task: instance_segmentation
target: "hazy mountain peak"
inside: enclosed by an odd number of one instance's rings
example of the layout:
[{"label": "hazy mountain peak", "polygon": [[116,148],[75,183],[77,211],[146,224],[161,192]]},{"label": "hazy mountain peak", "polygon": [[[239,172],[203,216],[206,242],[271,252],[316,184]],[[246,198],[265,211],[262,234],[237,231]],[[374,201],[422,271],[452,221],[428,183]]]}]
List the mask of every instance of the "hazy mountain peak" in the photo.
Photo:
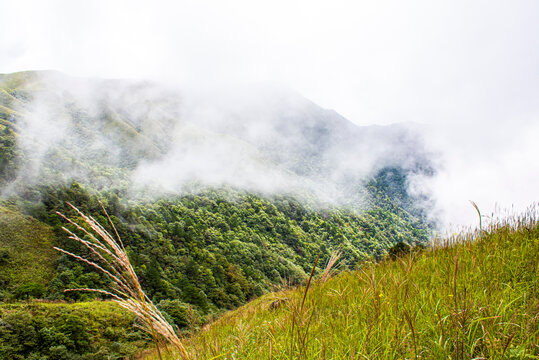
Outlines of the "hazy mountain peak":
[{"label": "hazy mountain peak", "polygon": [[56,72],[29,72],[1,75],[0,80],[5,94],[3,120],[20,134],[19,146],[26,155],[28,163],[19,170],[18,179],[41,181],[73,178],[83,182],[97,178],[106,184],[117,182],[117,169],[122,169],[121,179],[129,179],[133,186],[165,188],[169,191],[182,191],[188,181],[212,186],[229,185],[256,191],[271,192],[310,191],[327,201],[361,203],[361,184],[384,168],[393,167],[417,173],[429,167],[429,159],[417,134],[410,127],[403,125],[381,126],[357,126],[333,110],[324,109],[292,90],[273,84],[245,85],[205,92],[190,92],[153,82],[75,78]]}]

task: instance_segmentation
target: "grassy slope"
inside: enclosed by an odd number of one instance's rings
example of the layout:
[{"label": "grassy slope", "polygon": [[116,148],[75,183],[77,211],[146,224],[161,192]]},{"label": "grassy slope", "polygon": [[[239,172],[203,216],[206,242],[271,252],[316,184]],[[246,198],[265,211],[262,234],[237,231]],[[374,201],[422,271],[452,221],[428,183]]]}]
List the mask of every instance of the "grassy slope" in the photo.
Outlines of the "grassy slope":
[{"label": "grassy slope", "polygon": [[309,289],[303,310],[300,305],[304,292],[302,288],[266,295],[233,312],[228,313],[213,324],[207,326],[188,342],[197,359],[383,359],[422,358],[427,359],[538,358],[539,292],[538,286],[539,226],[534,222],[514,231],[510,226],[498,226],[472,242],[427,250],[422,253],[376,264],[365,264],[358,270],[341,274],[323,284],[318,281]]},{"label": "grassy slope", "polygon": [[54,262],[58,255],[56,251],[52,249],[52,242],[54,237],[52,229],[48,226],[36,220],[4,207],[0,207],[0,256],[0,282],[3,289],[12,289],[28,283],[36,283],[44,285],[53,277],[55,269]]}]

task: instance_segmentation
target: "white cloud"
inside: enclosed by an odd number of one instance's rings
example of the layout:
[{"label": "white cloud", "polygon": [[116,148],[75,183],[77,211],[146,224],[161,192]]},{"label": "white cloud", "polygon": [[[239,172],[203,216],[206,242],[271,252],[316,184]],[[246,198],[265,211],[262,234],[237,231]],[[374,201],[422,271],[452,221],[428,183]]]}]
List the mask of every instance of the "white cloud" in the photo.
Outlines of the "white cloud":
[{"label": "white cloud", "polygon": [[[129,1],[18,1],[4,2],[0,43],[0,72],[52,68],[76,75],[108,77],[147,77],[205,87],[234,82],[269,81],[285,84],[325,107],[333,108],[359,124],[385,124],[403,121],[427,123],[434,129],[431,139],[443,152],[447,163],[436,184],[440,199],[452,199],[443,206],[451,212],[463,213],[461,195],[490,203],[498,201],[507,206],[539,200],[534,182],[539,164],[533,159],[539,151],[535,141],[539,111],[539,3],[535,1],[458,1],[446,2],[422,1],[276,1],[266,2],[241,0],[223,1]],[[461,218],[455,215],[451,220],[470,221]]]}]

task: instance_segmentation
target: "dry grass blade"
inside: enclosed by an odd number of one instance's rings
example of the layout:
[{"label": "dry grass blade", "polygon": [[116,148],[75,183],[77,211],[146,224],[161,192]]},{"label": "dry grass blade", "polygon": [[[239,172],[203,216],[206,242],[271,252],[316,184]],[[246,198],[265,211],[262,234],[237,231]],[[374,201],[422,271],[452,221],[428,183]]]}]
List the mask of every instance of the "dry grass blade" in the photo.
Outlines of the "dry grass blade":
[{"label": "dry grass blade", "polygon": [[475,209],[477,211],[479,218],[480,231],[482,232],[482,216],[478,206],[477,205],[474,201],[470,200],[469,201]]},{"label": "dry grass blade", "polygon": [[314,273],[315,270],[321,255],[322,254],[318,254],[318,255],[313,266],[309,277],[306,285],[302,300],[300,307],[300,311],[302,311],[304,307],[304,305],[307,295]]},{"label": "dry grass blade", "polygon": [[[295,335],[295,328],[297,333],[297,340],[299,344],[300,355],[305,355],[306,347],[305,349],[306,341],[312,317],[307,316],[307,323],[305,327],[306,315],[304,309],[306,299],[309,288],[314,275],[315,270],[321,255],[322,254],[318,254],[306,284],[302,299],[298,308],[297,304],[292,306],[292,321],[290,335],[290,352],[289,356],[292,357],[292,353],[294,349]],[[304,332],[301,331],[304,325]]]},{"label": "dry grass blade", "polygon": [[[86,235],[89,240],[85,240],[66,228],[62,228],[69,234],[69,238],[78,242],[90,250],[99,260],[93,261],[60,248],[54,248],[67,255],[86,263],[103,273],[112,280],[112,287],[110,291],[99,289],[69,289],[65,291],[89,291],[101,293],[110,296],[121,306],[135,314],[139,322],[138,327],[152,336],[160,354],[159,345],[163,344],[172,346],[184,360],[191,358],[177,334],[161,313],[144,292],[136,274],[130,262],[120,237],[109,216],[102,205],[103,210],[114,230],[117,239],[112,237],[108,231],[92,217],[87,216],[74,206],[68,203],[85,222],[80,224],[59,213],[59,215],[81,232]],[[92,230],[87,230],[84,226],[85,225]]]},{"label": "dry grass blade", "polygon": [[335,265],[342,255],[342,251],[338,250],[335,250],[331,255],[330,259],[329,259],[325,268],[321,279],[321,283],[324,284],[329,278],[331,276],[334,269]]}]

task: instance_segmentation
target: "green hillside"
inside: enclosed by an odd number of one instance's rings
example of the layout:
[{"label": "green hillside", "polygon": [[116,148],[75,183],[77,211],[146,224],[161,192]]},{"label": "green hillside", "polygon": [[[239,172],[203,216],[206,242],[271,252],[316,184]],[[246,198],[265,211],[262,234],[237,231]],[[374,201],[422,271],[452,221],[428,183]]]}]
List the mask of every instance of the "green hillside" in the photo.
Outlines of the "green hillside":
[{"label": "green hillside", "polygon": [[[156,302],[175,298],[194,306],[204,316],[235,307],[285,281],[300,282],[308,275],[312,261],[320,252],[324,261],[337,247],[345,251],[348,268],[369,257],[379,258],[395,243],[403,241],[413,245],[427,241],[430,231],[422,209],[407,192],[406,179],[410,169],[395,165],[361,178],[350,176],[349,188],[352,205],[346,207],[322,203],[307,188],[300,194],[286,191],[268,193],[223,183],[208,185],[200,179],[184,184],[180,193],[135,185],[134,175],[139,165],[163,159],[175,140],[190,149],[222,142],[236,150],[244,160],[255,161],[263,177],[274,170],[297,177],[295,167],[309,167],[312,161],[323,158],[327,147],[345,134],[357,134],[361,129],[335,113],[326,111],[296,95],[284,102],[267,99],[274,108],[247,120],[242,113],[232,114],[248,124],[263,120],[278,128],[272,138],[278,146],[283,141],[292,146],[279,152],[280,164],[264,144],[256,144],[246,137],[246,129],[226,130],[182,119],[181,95],[146,82],[73,78],[54,72],[22,72],[0,76],[0,100],[5,109],[0,126],[0,187],[3,202],[22,214],[29,215],[53,228],[54,237],[49,244],[78,251],[61,230],[63,224],[56,211],[71,214],[66,202],[71,202],[93,216],[104,218],[98,200],[102,200],[126,242],[135,267],[149,293]],[[92,294],[63,293],[65,288],[106,286],[106,282],[85,265],[68,258],[60,257],[41,296],[53,300],[93,298]],[[4,298],[13,300],[16,296],[12,287],[8,287]],[[301,103],[299,109],[291,105]]]},{"label": "green hillside", "polygon": [[0,296],[3,300],[11,294],[18,298],[24,298],[30,295],[34,297],[42,297],[45,293],[45,288],[54,276],[55,270],[55,265],[54,261],[59,255],[52,249],[54,236],[52,228],[34,219],[4,207],[0,207],[0,286],[1,290]]},{"label": "green hillside", "polygon": [[319,276],[307,290],[301,287],[266,295],[234,311],[227,313],[214,323],[206,326],[185,342],[195,359],[464,359],[538,359],[539,353],[539,227],[536,219],[524,218],[507,225],[498,225],[479,235],[458,236],[440,241],[431,248],[402,255],[394,260],[388,259],[380,263],[362,263],[355,271],[341,273],[323,284]]},{"label": "green hillside", "polygon": [[[281,196],[269,198],[232,189],[217,189],[184,196],[174,196],[156,201],[124,201],[114,192],[92,194],[79,183],[68,187],[41,187],[34,190],[40,196],[40,204],[19,199],[19,206],[54,229],[53,244],[73,251],[81,251],[60,228],[66,224],[55,212],[73,216],[73,210],[66,205],[67,201],[78,205],[81,210],[107,223],[98,201],[102,200],[126,245],[134,266],[148,292],[154,300],[179,299],[195,306],[204,314],[239,306],[252,297],[260,295],[285,280],[294,283],[300,282],[307,277],[312,263],[319,253],[324,261],[337,247],[346,253],[344,266],[350,267],[372,256],[381,257],[389,248],[401,240],[413,244],[426,242],[429,232],[425,225],[404,211],[395,214],[390,207],[377,207],[360,214],[350,210],[338,209],[322,210],[310,207],[291,197]],[[55,264],[54,277],[43,295],[50,299],[79,299],[83,294],[77,293],[63,294],[65,288],[96,287],[107,286],[100,276],[82,263],[62,256]]]},{"label": "green hillside", "polygon": [[[85,256],[92,256],[86,248],[68,238],[62,227],[71,228],[57,212],[80,221],[80,216],[67,205],[68,201],[110,229],[100,201],[118,230],[134,268],[149,298],[168,315],[173,327],[187,332],[284,284],[299,285],[308,278],[313,262],[319,255],[321,260],[314,274],[322,274],[324,264],[335,250],[343,251],[342,269],[353,269],[364,261],[382,259],[395,244],[404,243],[413,246],[427,243],[433,227],[426,219],[425,199],[408,193],[408,176],[431,171],[428,159],[411,134],[398,127],[361,127],[290,92],[266,98],[264,92],[254,94],[253,108],[243,109],[188,107],[181,93],[147,82],[74,78],[55,72],[25,72],[0,75],[0,274],[2,306],[0,344],[12,343],[19,335],[3,325],[15,308],[23,327],[30,323],[36,333],[49,330],[58,314],[45,313],[38,324],[33,319],[39,311],[17,305],[17,301],[34,299],[56,302],[92,301],[105,296],[91,292],[73,292],[64,290],[82,288],[107,289],[111,281],[86,263],[52,251],[52,245]],[[4,349],[9,356],[55,356],[49,346],[72,346],[58,335],[54,341],[36,340],[38,349]],[[256,181],[270,182],[285,179],[287,185],[270,191],[257,187]],[[100,340],[72,358],[105,358],[103,354],[92,357]],[[369,171],[355,165],[365,153],[373,164]],[[117,342],[128,345],[130,337],[121,335]],[[324,191],[336,199],[318,196]],[[90,321],[83,312],[80,321]],[[148,183],[137,181],[147,175]],[[58,313],[71,309],[67,304]]]},{"label": "green hillside", "polygon": [[[538,342],[539,334],[539,225],[533,212],[529,215],[495,225],[480,233],[457,235],[447,239],[435,239],[428,248],[398,246],[381,262],[366,261],[358,263],[355,270],[343,272],[328,278],[321,274],[315,275],[308,287],[299,286],[264,295],[237,309],[224,314],[214,321],[200,328],[193,308],[176,301],[161,301],[160,306],[171,323],[185,326],[183,340],[193,359],[395,359],[399,358],[468,359],[536,359],[539,354]],[[0,355],[9,358],[107,359],[144,353],[147,360],[158,359],[157,354],[147,354],[151,347],[147,338],[132,330],[133,316],[110,303],[100,302],[65,304],[34,303],[4,304],[0,307]],[[174,354],[165,354],[165,359],[176,359]]]},{"label": "green hillside", "polygon": [[148,339],[139,331],[133,327],[134,316],[114,303],[108,302],[93,301],[70,304],[58,303],[31,302],[15,304],[0,304],[0,358],[17,360],[22,359],[68,359],[72,360],[93,359],[121,359],[132,356],[147,346]]}]

